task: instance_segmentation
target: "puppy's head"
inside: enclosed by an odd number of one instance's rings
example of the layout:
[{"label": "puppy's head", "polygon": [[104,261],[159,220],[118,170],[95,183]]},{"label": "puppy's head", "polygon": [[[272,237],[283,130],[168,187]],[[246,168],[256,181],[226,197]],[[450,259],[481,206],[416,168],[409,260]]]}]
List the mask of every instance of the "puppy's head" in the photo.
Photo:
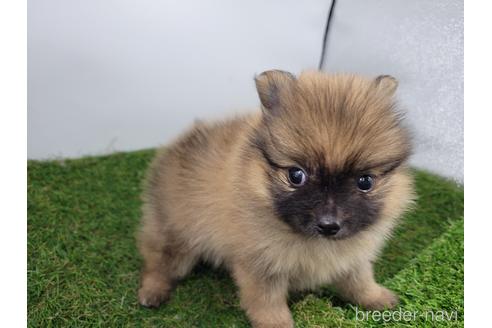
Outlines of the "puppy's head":
[{"label": "puppy's head", "polygon": [[393,96],[397,86],[396,80],[389,76],[381,76],[373,80],[350,75],[332,75],[316,72],[305,72],[297,78],[289,73],[281,71],[267,71],[256,77],[256,85],[262,105],[262,122],[251,143],[261,156],[267,174],[268,186],[275,211],[280,219],[284,221],[295,231],[306,235],[340,239],[349,237],[371,226],[380,220],[388,206],[404,206],[390,194],[398,191],[398,176],[410,153],[410,145],[407,134],[400,124],[401,117],[395,109]]}]

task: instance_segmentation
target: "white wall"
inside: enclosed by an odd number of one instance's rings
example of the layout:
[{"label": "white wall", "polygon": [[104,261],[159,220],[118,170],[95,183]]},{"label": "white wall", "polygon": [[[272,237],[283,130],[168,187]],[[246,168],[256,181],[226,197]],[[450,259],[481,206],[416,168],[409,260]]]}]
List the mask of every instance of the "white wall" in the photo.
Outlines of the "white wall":
[{"label": "white wall", "polygon": [[[212,118],[256,107],[258,103],[253,81],[254,74],[273,67],[297,72],[307,68],[317,68],[323,32],[330,1],[261,0],[233,1],[85,0],[28,0],[28,158],[70,157],[152,147],[169,141],[196,118]],[[328,42],[325,70],[363,73],[368,75],[391,74],[400,80],[399,95],[415,137],[416,150],[412,164],[463,181],[463,4],[457,0],[370,0],[338,0]]]},{"label": "white wall", "polygon": [[167,142],[197,118],[211,118],[258,106],[253,80],[254,74],[274,67],[296,72],[304,68],[315,68],[319,60],[322,36],[329,4],[325,1],[270,0],[226,1],[202,0],[134,0],[83,0],[29,0],[28,6],[28,158],[74,157],[84,155],[152,147]]},{"label": "white wall", "polygon": [[325,60],[324,70],[331,71],[357,72],[369,75],[390,74],[398,78],[400,85],[398,94],[402,107],[406,110],[408,123],[414,135],[415,152],[411,162],[415,165],[462,182],[464,161],[463,150],[463,2],[458,0],[420,0],[416,1],[400,0],[344,0],[336,2],[336,10],[331,25]]}]

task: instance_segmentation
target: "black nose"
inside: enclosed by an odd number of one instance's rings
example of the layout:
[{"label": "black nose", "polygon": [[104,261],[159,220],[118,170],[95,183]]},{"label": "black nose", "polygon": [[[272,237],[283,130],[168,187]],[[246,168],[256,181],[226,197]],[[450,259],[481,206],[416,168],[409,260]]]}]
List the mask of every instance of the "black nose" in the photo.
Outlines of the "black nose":
[{"label": "black nose", "polygon": [[322,218],[318,224],[318,228],[319,228],[321,233],[325,235],[333,235],[337,234],[340,229],[340,226],[336,221],[328,219]]}]

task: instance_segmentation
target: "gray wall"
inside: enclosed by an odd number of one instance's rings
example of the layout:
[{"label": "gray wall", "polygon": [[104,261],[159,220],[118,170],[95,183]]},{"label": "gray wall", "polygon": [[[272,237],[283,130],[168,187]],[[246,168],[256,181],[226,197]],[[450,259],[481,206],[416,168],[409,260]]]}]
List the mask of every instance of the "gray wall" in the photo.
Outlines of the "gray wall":
[{"label": "gray wall", "polygon": [[415,166],[425,168],[463,183],[464,148],[463,133],[463,2],[455,0],[410,1],[404,0],[344,0],[338,1],[330,30],[324,67],[325,71],[357,72],[369,75],[390,74],[398,78],[400,85],[398,94],[402,107],[406,110],[408,123],[414,135],[415,152],[412,161]]},{"label": "gray wall", "polygon": [[321,49],[321,42],[329,2],[321,0],[312,1],[280,0],[217,1],[211,0],[104,0],[28,0],[28,158],[70,157],[152,147],[169,141],[197,118],[213,118],[258,107],[258,102],[253,80],[254,74],[275,67],[295,71],[316,67]]},{"label": "gray wall", "polygon": [[[296,72],[317,66],[329,1],[262,0],[238,1],[200,1],[116,0],[110,1],[28,0],[28,157],[37,159],[78,156],[152,147],[168,142],[196,118],[211,118],[254,109],[258,103],[252,79],[254,74],[270,68],[279,68]],[[399,96],[415,138],[416,151],[412,159],[412,164],[463,181],[463,6],[461,1],[338,0],[331,28],[324,70],[331,72],[356,72],[368,75],[391,74],[400,80]]]}]

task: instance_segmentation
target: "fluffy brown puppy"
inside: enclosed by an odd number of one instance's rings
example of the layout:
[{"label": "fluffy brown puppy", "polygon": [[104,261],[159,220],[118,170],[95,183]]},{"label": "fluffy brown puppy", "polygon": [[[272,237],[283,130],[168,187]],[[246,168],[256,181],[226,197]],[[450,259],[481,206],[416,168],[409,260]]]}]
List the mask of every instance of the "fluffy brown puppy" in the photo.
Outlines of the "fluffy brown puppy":
[{"label": "fluffy brown puppy", "polygon": [[397,304],[398,298],[394,293],[374,282],[372,264],[399,217],[411,203],[413,198],[412,180],[405,162],[411,152],[407,132],[402,128],[393,97],[398,82],[390,76],[383,76],[370,80],[351,75],[330,75],[318,72],[305,72],[297,78],[286,71],[266,71],[255,79],[262,106],[262,112],[213,124],[198,123],[187,133],[157,155],[149,171],[139,243],[139,248],[145,262],[138,296],[141,305],[154,307],[168,299],[174,282],[186,275],[199,260],[225,266],[232,274],[239,288],[241,304],[254,327],[293,327],[293,321],[286,301],[289,291],[310,289],[327,284],[333,284],[343,298],[369,309],[391,308]]}]

